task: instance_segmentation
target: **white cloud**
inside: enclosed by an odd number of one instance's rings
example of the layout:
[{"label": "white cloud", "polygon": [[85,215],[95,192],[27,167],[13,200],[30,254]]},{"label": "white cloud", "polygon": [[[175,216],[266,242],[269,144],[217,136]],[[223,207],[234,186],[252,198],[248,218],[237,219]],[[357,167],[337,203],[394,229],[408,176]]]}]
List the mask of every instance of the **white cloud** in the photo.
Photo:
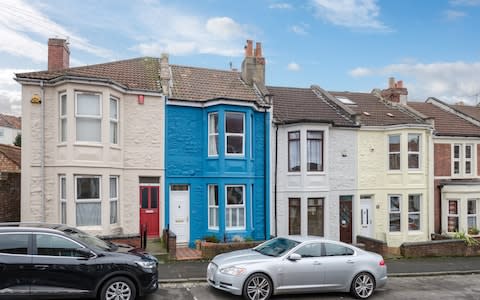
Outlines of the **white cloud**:
[{"label": "white cloud", "polygon": [[480,0],[451,0],[448,2],[452,5],[465,6],[475,6],[480,5]]},{"label": "white cloud", "polygon": [[448,20],[452,21],[455,20],[465,17],[467,15],[465,12],[456,10],[447,10],[444,12],[447,19]]},{"label": "white cloud", "polygon": [[274,9],[291,9],[292,7],[292,5],[288,3],[274,3],[269,5],[269,8]]},{"label": "white cloud", "polygon": [[287,69],[290,71],[294,71],[295,72],[300,70],[300,65],[294,62],[292,62],[287,65]]},{"label": "white cloud", "polygon": [[387,82],[386,78],[393,76],[399,79],[404,79],[405,85],[409,91],[409,98],[419,100],[432,96],[452,102],[460,99],[468,103],[473,104],[473,95],[480,93],[480,83],[477,76],[480,72],[480,62],[467,63],[459,61],[457,62],[443,62],[424,64],[425,63],[403,64],[393,64],[378,69],[361,67],[351,70],[349,74],[355,77],[378,76],[385,78],[385,83]]},{"label": "white cloud", "polygon": [[296,34],[301,35],[306,35],[308,34],[307,30],[309,27],[309,25],[304,23],[300,24],[294,25],[289,28],[289,32],[290,31]]},{"label": "white cloud", "polygon": [[47,59],[47,47],[46,40],[51,37],[67,38],[70,42],[71,47],[81,50],[100,57],[106,58],[111,56],[111,51],[93,45],[86,39],[77,35],[65,28],[50,19],[36,8],[22,0],[6,0],[2,2],[2,8],[0,11],[0,36],[2,36],[2,43],[0,46],[0,51],[12,55],[25,57],[37,62],[45,62]]},{"label": "white cloud", "polygon": [[240,56],[243,52],[243,47],[239,47],[247,39],[252,36],[247,32],[248,27],[237,22],[233,19],[225,16],[206,18],[195,15],[184,10],[180,11],[176,8],[156,3],[147,3],[137,12],[143,16],[138,19],[144,22],[144,28],[151,28],[152,30],[143,33],[146,37],[135,46],[131,48],[138,51],[143,55],[159,56],[163,52],[167,52],[174,55],[185,55],[197,53],[208,54],[213,54],[227,56]]},{"label": "white cloud", "polygon": [[8,114],[19,115],[21,114],[21,89],[20,84],[13,80],[15,73],[19,73],[28,72],[32,70],[10,69],[0,69],[0,113],[4,113]]},{"label": "white cloud", "polygon": [[382,31],[391,31],[388,27],[378,20],[380,13],[380,9],[375,0],[312,0],[312,1],[316,16],[335,25],[355,29],[362,29]]}]

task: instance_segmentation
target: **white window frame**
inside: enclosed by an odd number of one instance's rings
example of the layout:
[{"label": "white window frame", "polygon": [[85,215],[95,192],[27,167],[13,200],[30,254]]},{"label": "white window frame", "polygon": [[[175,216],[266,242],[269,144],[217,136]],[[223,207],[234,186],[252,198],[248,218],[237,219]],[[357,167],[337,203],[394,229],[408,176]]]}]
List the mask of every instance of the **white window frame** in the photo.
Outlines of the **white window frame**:
[{"label": "white window frame", "polygon": [[[474,167],[475,167],[473,158],[474,154],[474,145],[472,144],[465,144],[464,147],[464,152],[463,150],[464,157],[463,155],[464,160],[463,164],[462,164],[464,168],[464,175],[467,176],[472,176],[474,173]],[[470,164],[470,171],[471,172],[467,173],[467,169],[466,165],[468,161]],[[470,158],[467,158],[467,147],[470,147]]]},{"label": "white window frame", "polygon": [[[421,159],[421,144],[422,140],[421,138],[421,134],[415,133],[409,133],[407,137],[408,138],[407,143],[408,156],[407,157],[407,166],[409,170],[419,170],[421,167],[422,162]],[[411,136],[415,136],[418,137],[418,151],[411,151],[409,148],[409,144],[410,138]],[[411,155],[417,155],[418,157],[418,165],[416,168],[412,168],[408,165],[409,163],[410,154]]]},{"label": "white window frame", "polygon": [[[417,229],[410,229],[410,224],[408,224],[408,231],[421,231],[422,229],[422,217],[421,213],[422,209],[422,195],[420,194],[409,194],[408,197],[409,197],[408,210],[408,219],[410,219],[410,216],[413,215],[418,215],[419,224],[419,228]],[[410,211],[410,197],[418,197],[418,205],[419,209],[418,212],[412,211]]]},{"label": "white window frame", "polygon": [[250,116],[250,152],[250,159],[254,159],[254,123],[254,115],[253,112]]},{"label": "white window frame", "polygon": [[[446,231],[452,233],[456,232],[454,231],[449,231],[449,223],[448,225],[449,219],[450,217],[458,219],[457,220],[457,226],[458,226],[457,230],[461,229],[460,228],[460,209],[461,211],[460,204],[460,199],[447,199],[447,218]],[[454,215],[454,213],[450,213],[450,203],[451,201],[455,201],[457,203],[456,205],[457,211]]]},{"label": "white window frame", "polygon": [[[75,190],[75,195],[74,193],[75,201],[75,215],[77,212],[77,204],[88,203],[99,203],[100,205],[100,224],[84,225],[78,225],[75,217],[75,222],[76,226],[80,226],[84,227],[89,226],[101,226],[102,224],[102,177],[99,175],[76,175],[74,176]],[[81,178],[94,178],[98,179],[99,183],[98,182],[99,190],[99,198],[83,199],[78,199],[77,197],[78,193],[77,188],[77,180]]]},{"label": "white window frame", "polygon": [[[307,156],[306,167],[306,171],[310,173],[315,173],[324,172],[324,142],[325,132],[321,130],[307,130],[306,133],[306,146]],[[321,165],[320,170],[309,170],[309,162],[312,155],[310,152],[309,141],[318,141],[320,145],[320,163]],[[309,138],[309,133],[316,134],[320,133],[321,134],[321,138]]]},{"label": "white window frame", "polygon": [[[224,115],[224,121],[225,143],[225,156],[234,157],[243,157],[245,154],[245,112],[227,111]],[[227,130],[227,117],[229,114],[233,114],[242,115],[242,133],[228,133]],[[228,153],[228,137],[234,137],[236,136],[241,136],[242,138],[242,152],[240,153]]]},{"label": "white window frame", "polygon": [[[453,144],[452,147],[452,174],[455,176],[461,176],[462,172],[462,165],[461,161],[462,153],[462,144]],[[455,148],[458,147],[458,157],[455,157]],[[458,163],[458,172],[455,172],[455,163]]]},{"label": "white window frame", "polygon": [[[388,170],[391,171],[401,171],[402,169],[402,164],[401,151],[402,147],[401,134],[390,134],[392,135],[388,135],[387,142],[388,151],[387,162]],[[399,156],[399,167],[398,169],[394,169],[390,168],[390,156],[393,154],[398,154]],[[399,151],[390,151],[390,138],[393,137],[399,137]]]},{"label": "white window frame", "polygon": [[[388,227],[389,232],[401,232],[402,230],[402,222],[401,218],[402,204],[402,196],[400,195],[388,195],[389,215],[389,219],[388,217],[389,222]],[[399,230],[393,231],[391,229],[391,214],[398,214],[400,223],[399,226]],[[399,202],[399,206],[398,211],[396,211],[392,210],[392,204],[391,206],[392,198],[397,197],[398,197]]]},{"label": "white window frame", "polygon": [[[473,198],[469,198],[468,200],[467,198],[467,231],[473,227],[469,227],[469,224],[468,219],[472,217],[476,218],[475,219],[475,224],[474,228],[477,229],[479,229],[479,225],[478,214],[479,209],[480,199]],[[474,201],[475,205],[475,212],[472,214],[469,213],[468,208],[468,202],[471,202],[469,201]]]},{"label": "white window frame", "polygon": [[[119,117],[120,119],[119,113],[120,115],[119,108],[119,100],[118,98],[114,96],[110,96],[109,101],[109,124],[110,128],[109,135],[110,144],[117,145],[119,144]],[[115,100],[116,112],[116,117],[112,115],[111,106],[111,102]],[[112,128],[113,124],[115,127],[115,133],[112,137]]]},{"label": "white window frame", "polygon": [[[208,156],[211,157],[216,157],[218,156],[219,138],[219,132],[218,128],[219,122],[219,113],[217,112],[212,112],[208,113]],[[216,138],[217,144],[215,149],[216,153],[211,152],[210,150],[212,146],[211,143],[213,137],[215,141],[215,136]],[[211,120],[216,114],[217,118],[217,127],[216,129],[211,127],[213,124]]]},{"label": "white window frame", "polygon": [[[59,94],[59,143],[63,143],[67,142],[68,136],[68,99],[67,94],[68,93],[64,92]],[[65,104],[62,102],[64,96],[65,98]],[[63,132],[65,132],[65,137],[63,137]],[[63,113],[63,107],[65,111],[64,115]]]},{"label": "white window frame", "polygon": [[[83,119],[100,120],[100,134],[99,132],[100,140],[98,141],[79,141],[76,132],[75,141],[78,143],[101,143],[102,141],[102,115],[103,117],[102,108],[102,95],[101,93],[89,92],[75,92],[75,120],[76,131],[78,131],[77,125],[78,127],[77,120],[79,119]],[[78,113],[78,95],[83,95],[81,94],[89,95],[93,95],[98,96],[99,102],[98,100],[99,106],[99,115],[83,115]]]},{"label": "white window frame", "polygon": [[[109,179],[109,224],[118,224],[119,222],[119,176],[110,176]],[[111,179],[115,180],[115,196],[112,196],[111,185],[110,181],[113,180]],[[113,223],[112,220],[112,205],[115,204],[116,206],[116,215]]]},{"label": "white window frame", "polygon": [[67,224],[67,199],[66,194],[67,196],[66,181],[66,176],[64,175],[60,175],[59,178],[59,189],[60,209],[60,223],[63,224]]},{"label": "white window frame", "polygon": [[[245,230],[246,218],[246,194],[245,196],[246,189],[245,185],[225,185],[225,224],[226,230]],[[229,205],[227,197],[228,197],[228,188],[234,188],[237,187],[241,187],[243,192],[242,193],[242,201],[244,203],[240,205],[238,204]],[[229,226],[229,224],[232,224],[232,219],[233,213],[227,214],[227,211],[237,209],[235,210],[240,211],[241,208],[243,208],[243,226]],[[236,223],[239,224],[240,218],[238,211],[237,213],[237,218]],[[227,215],[230,215],[230,220],[227,219]]]},{"label": "white window frame", "polygon": [[[302,148],[301,143],[301,139],[302,135],[300,130],[293,130],[287,132],[287,150],[288,156],[287,167],[287,171],[290,173],[296,173],[301,172],[302,168],[301,166],[302,164],[302,159],[301,150]],[[290,166],[292,160],[291,158],[290,143],[295,141],[295,142],[298,142],[298,146],[296,147],[298,151],[298,170],[294,170],[291,165]],[[293,134],[298,134],[298,138],[292,138],[291,140],[290,135]]]},{"label": "white window frame", "polygon": [[[214,184],[209,184],[208,187],[207,195],[208,199],[208,229],[213,230],[218,230],[219,228],[219,224],[218,224],[220,219],[219,216],[219,192],[218,185]],[[211,211],[212,209],[215,211],[216,215],[217,224],[215,224],[211,225],[211,221],[216,219],[212,219]],[[215,186],[217,191],[216,195],[217,199],[216,198],[217,205],[215,205],[215,199],[211,199],[213,195],[214,198],[215,194],[212,195],[212,189],[215,190]],[[213,204],[212,202],[211,200],[213,200]]]}]

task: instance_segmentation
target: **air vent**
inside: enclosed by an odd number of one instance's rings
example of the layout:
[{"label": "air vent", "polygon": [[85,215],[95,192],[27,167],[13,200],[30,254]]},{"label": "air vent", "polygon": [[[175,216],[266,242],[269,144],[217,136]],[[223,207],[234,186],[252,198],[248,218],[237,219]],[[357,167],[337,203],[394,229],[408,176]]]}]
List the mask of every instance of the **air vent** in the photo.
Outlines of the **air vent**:
[{"label": "air vent", "polygon": [[388,116],[393,118],[395,116],[393,114],[389,113],[387,113],[387,117]]},{"label": "air vent", "polygon": [[370,116],[370,113],[365,111],[362,113],[367,116]]}]

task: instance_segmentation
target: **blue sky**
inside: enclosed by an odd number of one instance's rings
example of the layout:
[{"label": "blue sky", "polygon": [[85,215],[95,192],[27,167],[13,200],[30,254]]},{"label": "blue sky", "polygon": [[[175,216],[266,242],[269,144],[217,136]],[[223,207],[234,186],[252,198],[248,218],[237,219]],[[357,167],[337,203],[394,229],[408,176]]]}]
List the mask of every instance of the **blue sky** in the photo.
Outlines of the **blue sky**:
[{"label": "blue sky", "polygon": [[347,91],[370,91],[374,88],[385,88],[389,77],[402,80],[409,91],[409,99],[422,101],[431,96],[450,102],[463,101],[468,104],[477,104],[480,100],[480,40],[477,35],[480,24],[480,0],[311,0],[299,1],[267,0],[193,0],[165,1],[161,0],[117,1],[88,0],[76,1],[54,0],[1,0],[0,5],[0,113],[20,114],[20,86],[11,78],[18,72],[47,69],[47,41],[49,37],[69,38],[71,53],[70,66],[100,63],[142,56],[159,56],[164,52],[170,53],[170,63],[228,70],[230,61],[235,68],[240,68],[246,38],[261,42],[266,61],[266,80],[268,85],[306,87],[315,83],[328,90]]}]

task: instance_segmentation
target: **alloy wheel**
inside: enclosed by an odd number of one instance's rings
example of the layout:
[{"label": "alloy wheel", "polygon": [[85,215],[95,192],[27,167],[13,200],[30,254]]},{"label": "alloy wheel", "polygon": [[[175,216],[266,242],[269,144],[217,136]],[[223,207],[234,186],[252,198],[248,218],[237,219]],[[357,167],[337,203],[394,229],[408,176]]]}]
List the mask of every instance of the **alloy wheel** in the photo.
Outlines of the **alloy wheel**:
[{"label": "alloy wheel", "polygon": [[372,276],[368,274],[364,273],[362,273],[357,276],[354,282],[354,291],[355,295],[359,298],[365,299],[371,296],[373,292],[374,288],[374,284]]},{"label": "alloy wheel", "polygon": [[127,283],[120,281],[116,281],[118,282],[114,282],[110,285],[108,287],[106,291],[105,298],[107,300],[128,300],[132,299],[132,292],[130,287]]},{"label": "alloy wheel", "polygon": [[269,298],[270,294],[271,286],[269,280],[264,276],[257,275],[252,277],[251,277],[248,282],[246,288],[246,293],[248,297],[248,299],[255,300],[265,300]]}]

